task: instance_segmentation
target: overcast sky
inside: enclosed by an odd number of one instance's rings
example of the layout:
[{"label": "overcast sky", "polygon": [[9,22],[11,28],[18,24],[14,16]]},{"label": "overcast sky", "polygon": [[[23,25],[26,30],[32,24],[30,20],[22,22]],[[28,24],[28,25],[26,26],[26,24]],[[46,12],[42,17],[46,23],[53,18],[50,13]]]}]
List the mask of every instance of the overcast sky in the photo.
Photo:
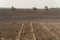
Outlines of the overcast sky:
[{"label": "overcast sky", "polygon": [[52,7],[60,7],[60,0],[0,0],[0,7],[9,7],[13,6],[17,8],[30,8],[35,7],[40,8],[44,8],[44,6],[49,6],[49,8]]}]

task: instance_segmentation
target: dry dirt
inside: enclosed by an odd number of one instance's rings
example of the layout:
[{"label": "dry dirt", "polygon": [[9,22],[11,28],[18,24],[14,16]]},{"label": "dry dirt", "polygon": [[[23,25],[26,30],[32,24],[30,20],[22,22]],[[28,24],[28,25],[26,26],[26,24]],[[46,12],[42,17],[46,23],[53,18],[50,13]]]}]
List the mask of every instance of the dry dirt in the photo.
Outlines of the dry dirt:
[{"label": "dry dirt", "polygon": [[56,9],[52,10],[54,9],[46,10],[42,10],[44,9],[39,10],[35,10],[23,9],[18,9],[15,11],[14,11],[7,9],[0,9],[0,40],[60,40],[60,10],[54,10]]},{"label": "dry dirt", "polygon": [[9,40],[60,40],[60,23],[56,23],[50,22],[52,23],[39,22],[7,22],[5,23],[1,23],[0,26],[0,40],[4,40],[2,39]]}]

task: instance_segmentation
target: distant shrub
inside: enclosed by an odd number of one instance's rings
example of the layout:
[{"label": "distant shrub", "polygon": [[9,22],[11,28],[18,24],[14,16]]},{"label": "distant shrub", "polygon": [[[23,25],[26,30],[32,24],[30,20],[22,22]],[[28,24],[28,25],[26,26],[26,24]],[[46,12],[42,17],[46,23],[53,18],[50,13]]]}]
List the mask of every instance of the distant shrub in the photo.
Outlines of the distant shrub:
[{"label": "distant shrub", "polygon": [[45,6],[45,10],[48,10],[48,6]]},{"label": "distant shrub", "polygon": [[37,8],[35,7],[31,8],[34,10],[37,10]]},{"label": "distant shrub", "polygon": [[12,5],[12,10],[15,11],[16,9],[16,7],[15,9]]}]

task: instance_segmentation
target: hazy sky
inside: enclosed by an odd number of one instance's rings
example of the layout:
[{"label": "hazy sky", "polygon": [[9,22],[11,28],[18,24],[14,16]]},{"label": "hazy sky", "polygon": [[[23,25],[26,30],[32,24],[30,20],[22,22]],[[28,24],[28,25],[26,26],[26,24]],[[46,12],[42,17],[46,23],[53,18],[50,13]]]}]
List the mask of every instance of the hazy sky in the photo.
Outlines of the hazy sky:
[{"label": "hazy sky", "polygon": [[60,7],[60,0],[0,0],[0,7],[9,7],[13,6],[17,8],[30,8],[35,7],[40,8],[44,8],[44,6],[55,7]]}]

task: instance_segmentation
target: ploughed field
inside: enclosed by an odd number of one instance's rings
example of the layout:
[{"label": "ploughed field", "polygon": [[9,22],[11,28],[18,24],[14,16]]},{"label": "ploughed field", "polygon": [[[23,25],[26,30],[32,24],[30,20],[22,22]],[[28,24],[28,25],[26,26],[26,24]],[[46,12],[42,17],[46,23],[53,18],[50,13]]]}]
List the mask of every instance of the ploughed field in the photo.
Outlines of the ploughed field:
[{"label": "ploughed field", "polygon": [[60,40],[60,10],[55,9],[57,10],[53,9],[46,10],[40,9],[42,10],[37,10],[23,9],[17,9],[14,11],[13,11],[10,9],[0,9],[0,40]]},{"label": "ploughed field", "polygon": [[52,21],[56,21],[54,20],[59,21],[60,21],[60,10],[58,9],[52,9],[46,10],[40,9],[36,10],[28,9],[17,9],[14,11],[13,11],[10,9],[0,9],[0,21],[7,21],[11,20],[20,21],[40,21],[42,18],[43,22],[44,20],[48,20],[53,19]]},{"label": "ploughed field", "polygon": [[9,22],[0,22],[0,40],[60,40],[60,23],[48,22],[19,22],[11,21]]}]

